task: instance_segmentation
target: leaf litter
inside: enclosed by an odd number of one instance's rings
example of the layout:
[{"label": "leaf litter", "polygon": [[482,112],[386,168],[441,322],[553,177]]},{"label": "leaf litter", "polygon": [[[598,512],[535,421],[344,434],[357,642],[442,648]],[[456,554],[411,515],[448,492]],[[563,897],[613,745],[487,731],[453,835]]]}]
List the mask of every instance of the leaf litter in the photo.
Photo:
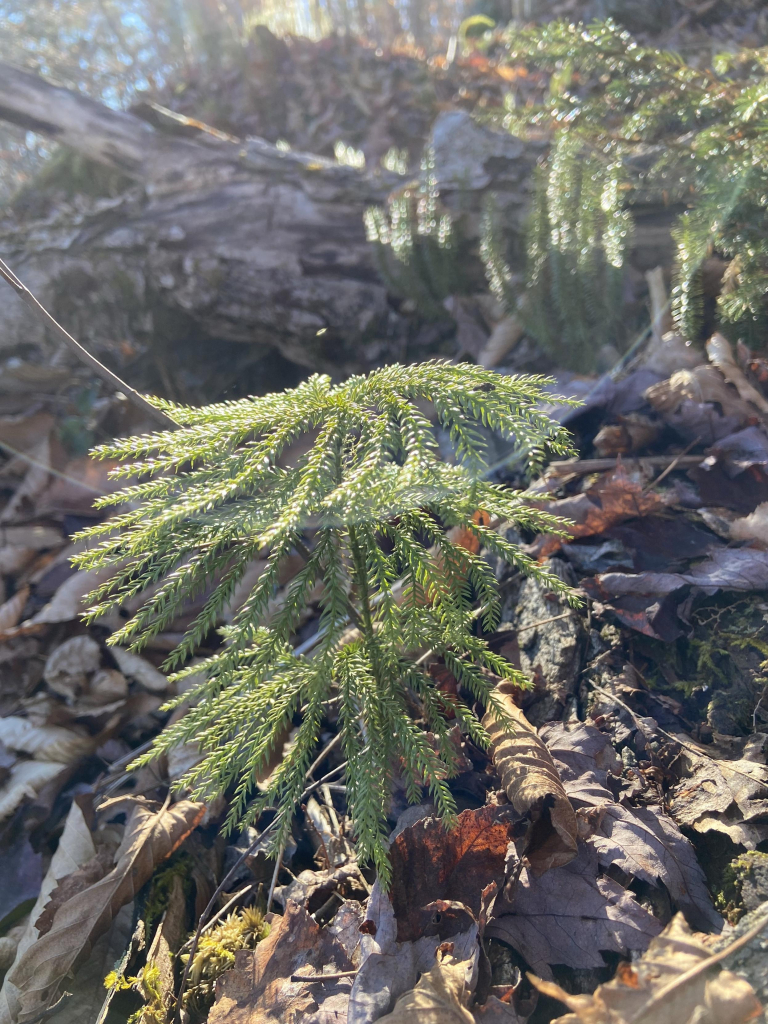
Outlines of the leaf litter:
[{"label": "leaf litter", "polygon": [[[2,863],[19,887],[0,926],[5,972],[0,998],[1,1024],[39,1021],[61,997],[53,1024],[107,1016],[127,990],[160,1014],[151,1024],[176,1013],[182,965],[205,907],[211,905],[206,934],[226,970],[199,973],[185,999],[190,1024],[275,1021],[526,1021],[535,1010],[537,992],[566,1004],[568,1024],[633,1024],[642,1020],[734,1024],[756,1018],[765,997],[765,934],[716,964],[711,955],[765,920],[765,902],[731,926],[722,883],[728,863],[768,843],[768,740],[766,504],[768,500],[768,395],[753,358],[715,336],[703,354],[666,335],[617,381],[583,383],[591,419],[571,420],[583,459],[545,472],[530,488],[547,510],[572,520],[567,538],[528,538],[531,555],[569,573],[588,601],[584,611],[570,611],[534,583],[503,575],[504,613],[494,644],[534,676],[533,692],[499,691],[518,729],[510,736],[489,717],[490,757],[457,731],[463,769],[451,785],[461,810],[453,831],[433,817],[426,792],[415,817],[396,778],[389,815],[394,884],[389,898],[353,859],[333,716],[323,723],[324,761],[306,781],[313,786],[277,866],[251,845],[269,826],[268,814],[243,836],[218,837],[227,799],[204,808],[168,794],[173,764],[128,774],[125,767],[163,725],[159,702],[172,690],[159,665],[199,606],[192,603],[142,657],[103,644],[119,623],[105,621],[84,632],[77,618],[97,578],[70,570],[69,536],[92,512],[92,497],[113,485],[81,456],[61,461],[57,418],[48,412],[0,418],[0,441],[28,455],[3,465],[0,627],[0,803]],[[266,932],[253,947],[218,942],[223,926],[241,937],[254,910],[262,914]],[[104,989],[102,970],[119,958],[127,989]],[[302,67],[310,93],[312,49],[296,43],[291,60]],[[735,595],[748,603],[740,625],[718,617]],[[354,131],[375,151],[361,119]],[[335,41],[326,54],[343,64]],[[304,641],[315,623],[300,623]]]},{"label": "leaf litter", "polygon": [[[158,666],[173,637],[141,656],[102,645],[110,625],[84,632],[77,621],[82,595],[93,586],[59,559],[67,538],[42,522],[13,537],[3,563],[14,592],[3,623],[9,659],[20,643],[38,669],[0,722],[5,755],[0,802],[9,823],[28,818],[43,838],[58,802],[77,793],[45,878],[24,889],[21,914],[40,888],[36,907],[6,932],[11,956],[0,996],[0,1021],[24,1024],[61,998],[54,1021],[97,1005],[108,1015],[126,994],[170,1018],[175,1012],[182,966],[189,957],[191,930],[212,896],[215,919],[200,941],[184,1002],[193,1022],[329,1021],[434,1020],[525,1022],[541,996],[567,998],[574,1018],[627,1023],[639,1012],[614,1005],[611,986],[653,999],[652,973],[660,956],[668,982],[712,950],[684,932],[729,933],[714,900],[718,889],[701,840],[722,837],[721,865],[768,839],[768,793],[764,746],[707,729],[705,693],[689,684],[684,663],[662,664],[653,625],[667,616],[691,659],[701,641],[694,613],[731,590],[752,601],[755,687],[761,672],[759,592],[765,588],[759,502],[715,533],[707,507],[691,501],[696,473],[720,472],[730,481],[768,466],[768,435],[752,424],[701,446],[701,462],[669,474],[663,487],[653,487],[656,470],[630,460],[586,478],[559,469],[547,509],[573,518],[570,540],[530,544],[530,552],[591,595],[589,620],[532,582],[501,578],[505,604],[496,644],[534,676],[534,690],[524,693],[500,683],[499,695],[517,727],[512,735],[486,716],[492,746],[486,755],[456,730],[462,770],[452,786],[464,809],[452,831],[434,817],[429,802],[408,812],[396,780],[391,808],[393,888],[387,897],[353,859],[343,788],[333,777],[309,796],[278,870],[275,903],[265,908],[276,865],[257,852],[246,858],[218,896],[214,895],[243,840],[214,839],[227,804],[205,808],[181,802],[163,806],[174,765],[128,775],[124,767],[161,725],[156,709],[170,686]],[[714,969],[684,995],[704,1021],[745,1021],[756,1004],[748,980]],[[96,990],[92,962],[119,942],[128,956],[116,988]],[[264,934],[248,949],[248,908],[264,915]],[[29,845],[8,846],[9,868],[19,873]],[[317,779],[341,764],[337,749],[329,749]],[[639,597],[644,618],[621,603]],[[434,667],[442,686],[452,686],[450,672]],[[334,722],[329,720],[322,742],[332,748]],[[149,934],[137,941],[136,925],[151,921]],[[693,961],[671,955],[682,941]],[[743,1016],[721,1017],[724,1000]],[[584,984],[595,995],[573,996],[569,990]],[[605,431],[596,446],[598,456],[611,444]],[[665,564],[653,543],[668,543]],[[733,390],[732,407],[751,398]]]}]

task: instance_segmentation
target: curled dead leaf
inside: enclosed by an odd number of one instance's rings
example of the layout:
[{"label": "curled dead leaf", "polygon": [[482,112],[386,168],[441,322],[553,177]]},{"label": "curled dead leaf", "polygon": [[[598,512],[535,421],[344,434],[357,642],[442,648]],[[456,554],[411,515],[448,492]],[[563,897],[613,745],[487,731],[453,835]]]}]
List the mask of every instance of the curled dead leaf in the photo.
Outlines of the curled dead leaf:
[{"label": "curled dead leaf", "polygon": [[465,1005],[469,995],[466,985],[466,966],[462,964],[438,963],[428,972],[423,975],[416,987],[403,995],[398,999],[392,1012],[380,1019],[382,1023],[391,1024],[474,1024],[474,1018]]},{"label": "curled dead leaf", "polygon": [[532,824],[525,852],[534,874],[539,875],[551,868],[568,864],[577,854],[578,824],[574,810],[567,796],[553,759],[534,727],[528,722],[522,710],[514,703],[510,684],[501,683],[496,690],[506,712],[516,725],[514,733],[496,719],[492,711],[486,713],[483,723],[490,737],[490,749],[508,798],[517,813],[529,816]]},{"label": "curled dead leaf", "polygon": [[35,726],[27,719],[17,716],[8,716],[0,720],[0,740],[6,748],[31,755],[35,760],[43,762],[57,762],[61,764],[72,764],[91,752],[94,746],[91,740],[73,730],[57,726]]},{"label": "curled dead leaf", "polygon": [[768,548],[768,501],[758,505],[753,512],[746,516],[737,519],[730,524],[730,536],[733,540],[750,542],[764,548]]},{"label": "curled dead leaf", "polygon": [[726,970],[713,978],[706,970],[724,958],[722,952],[711,956],[708,949],[694,937],[682,916],[677,914],[659,937],[654,939],[639,961],[620,970],[611,982],[600,985],[592,995],[571,995],[554,983],[529,975],[530,980],[541,993],[565,1003],[571,1013],[556,1019],[555,1024],[685,1024],[745,1024],[762,1013],[762,1007],[750,985],[742,978]]},{"label": "curled dead leaf", "polygon": [[764,415],[768,415],[768,402],[762,393],[749,382],[743,371],[736,361],[729,341],[721,333],[715,332],[707,343],[706,348],[710,360],[720,371],[726,380],[736,388],[741,399],[746,402],[750,403]]},{"label": "curled dead leaf", "polygon": [[663,427],[661,423],[639,413],[631,413],[625,416],[619,416],[617,424],[606,424],[600,430],[593,441],[596,454],[600,457],[632,454],[640,451],[656,441],[661,434]]},{"label": "curled dead leaf", "polygon": [[[107,929],[119,909],[128,902],[151,876],[157,864],[171,854],[199,822],[204,812],[204,805],[185,801],[161,809],[139,798],[124,803],[130,810],[123,840],[115,855],[115,867],[98,881],[61,902],[54,912],[50,930],[30,946],[14,966],[7,979],[18,991],[18,1024],[35,1019],[57,1000],[63,981],[89,953],[95,940]],[[57,888],[65,886],[62,878]],[[50,899],[56,900],[56,889]]]},{"label": "curled dead leaf", "polygon": [[669,379],[653,385],[646,390],[645,397],[654,409],[664,418],[674,414],[686,401],[698,404],[705,403],[715,403],[721,408],[724,416],[733,419],[743,425],[754,419],[756,411],[742,399],[737,392],[729,387],[721,372],[713,365],[700,365],[691,370],[677,370]]}]

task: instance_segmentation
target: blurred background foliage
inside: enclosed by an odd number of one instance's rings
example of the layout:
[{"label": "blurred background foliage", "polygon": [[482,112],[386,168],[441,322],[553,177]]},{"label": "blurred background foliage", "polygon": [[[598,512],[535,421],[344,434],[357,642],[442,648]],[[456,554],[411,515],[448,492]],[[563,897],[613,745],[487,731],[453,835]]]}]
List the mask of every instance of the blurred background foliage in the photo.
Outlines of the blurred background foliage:
[{"label": "blurred background foliage", "polygon": [[[0,60],[13,62],[116,107],[128,107],[143,93],[161,93],[173,80],[190,79],[193,71],[218,69],[248,57],[249,48],[260,38],[259,26],[265,26],[277,36],[289,34],[317,39],[337,32],[363,39],[376,47],[419,50],[427,55],[444,49],[473,4],[471,0],[0,0]],[[0,197],[6,196],[29,179],[49,151],[49,143],[33,134],[4,124],[0,129]],[[506,0],[497,14],[511,16],[516,0]]]}]

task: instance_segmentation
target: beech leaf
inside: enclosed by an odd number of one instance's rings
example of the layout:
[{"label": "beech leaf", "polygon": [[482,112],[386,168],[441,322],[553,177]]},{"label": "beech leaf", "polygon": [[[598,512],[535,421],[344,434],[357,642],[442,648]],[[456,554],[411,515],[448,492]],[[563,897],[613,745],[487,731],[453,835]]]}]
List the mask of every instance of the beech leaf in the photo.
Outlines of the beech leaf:
[{"label": "beech leaf", "polygon": [[554,867],[565,865],[576,856],[578,828],[576,816],[549,751],[512,697],[512,684],[502,683],[495,690],[504,705],[504,709],[516,724],[513,733],[488,710],[482,722],[489,734],[491,753],[506,793],[514,809],[520,814],[530,816],[533,826],[525,852],[534,874],[540,874]]},{"label": "beech leaf", "polygon": [[[18,989],[19,1024],[32,1020],[56,1001],[65,978],[88,956],[95,940],[108,929],[119,909],[128,902],[151,876],[157,864],[170,855],[198,823],[204,812],[204,805],[186,801],[158,810],[156,806],[135,797],[132,802],[123,840],[115,855],[115,867],[98,881],[61,902],[54,913],[50,930],[31,945],[9,973],[7,980]],[[50,895],[57,902],[57,891],[64,888],[66,879],[62,879]]]}]

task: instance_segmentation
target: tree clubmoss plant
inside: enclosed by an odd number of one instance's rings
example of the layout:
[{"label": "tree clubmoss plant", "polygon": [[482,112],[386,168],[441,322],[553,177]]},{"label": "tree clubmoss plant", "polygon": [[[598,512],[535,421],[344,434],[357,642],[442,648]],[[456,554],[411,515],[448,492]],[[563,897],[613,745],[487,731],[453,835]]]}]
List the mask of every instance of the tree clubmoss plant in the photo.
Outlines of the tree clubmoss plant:
[{"label": "tree clubmoss plant", "polygon": [[[528,505],[521,493],[483,479],[487,430],[514,439],[529,468],[537,467],[549,452],[565,455],[572,451],[566,431],[537,407],[553,401],[543,377],[503,377],[481,367],[433,362],[409,367],[393,365],[335,386],[327,376],[314,376],[292,391],[197,409],[156,402],[181,425],[178,430],[112,441],[94,454],[127,460],[112,476],[145,478],[97,501],[98,507],[122,506],[112,518],[80,535],[91,546],[75,558],[82,569],[112,568],[112,576],[93,593],[90,621],[152,587],[137,613],[110,640],[138,649],[171,623],[191,596],[207,593],[206,603],[166,663],[177,681],[203,672],[204,679],[165,706],[168,711],[187,701],[191,710],[161,734],[142,763],[181,743],[196,743],[205,756],[177,782],[203,800],[225,790],[231,794],[229,824],[254,821],[268,805],[279,809],[273,839],[278,847],[286,836],[331,701],[334,707],[346,760],[347,801],[362,861],[372,861],[387,884],[386,814],[393,777],[401,775],[414,802],[427,785],[438,811],[451,820],[456,808],[446,780],[457,770],[448,717],[481,744],[487,737],[468,705],[437,689],[420,659],[427,649],[441,657],[469,696],[497,710],[493,676],[526,681],[477,634],[493,630],[501,612],[497,581],[488,561],[446,533],[456,526],[492,553],[560,593],[568,588],[487,524],[489,516],[529,530],[559,530],[563,521]],[[187,662],[217,623],[248,568],[259,557],[266,566],[247,599],[220,631],[224,643],[201,665]],[[319,641],[308,654],[293,648],[298,620],[311,601],[320,607]],[[294,726],[294,738],[278,767],[261,788],[255,783],[285,731]],[[277,586],[284,560],[298,550],[306,564],[282,592]],[[452,463],[440,455],[430,414],[450,434],[457,457]]]},{"label": "tree clubmoss plant", "polygon": [[702,263],[713,254],[730,261],[718,302],[718,319],[724,331],[763,347],[768,316],[768,235],[765,211],[768,192],[768,48],[724,54],[716,58],[713,69],[690,66],[679,54],[640,45],[611,21],[588,25],[556,21],[543,25],[509,30],[504,59],[512,65],[550,74],[548,90],[538,105],[522,105],[507,112],[504,125],[516,135],[549,133],[553,147],[538,176],[528,239],[529,267],[526,309],[533,333],[562,361],[577,369],[587,364],[590,350],[605,341],[622,342],[620,330],[623,269],[631,242],[632,207],[641,199],[685,208],[673,233],[677,248],[673,309],[679,328],[694,341],[703,326]]}]

